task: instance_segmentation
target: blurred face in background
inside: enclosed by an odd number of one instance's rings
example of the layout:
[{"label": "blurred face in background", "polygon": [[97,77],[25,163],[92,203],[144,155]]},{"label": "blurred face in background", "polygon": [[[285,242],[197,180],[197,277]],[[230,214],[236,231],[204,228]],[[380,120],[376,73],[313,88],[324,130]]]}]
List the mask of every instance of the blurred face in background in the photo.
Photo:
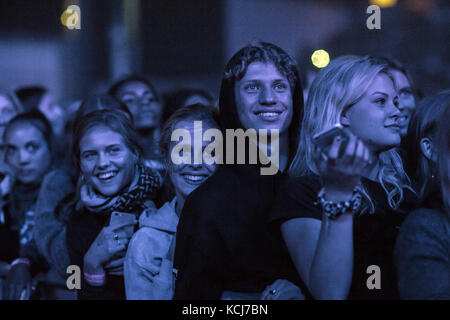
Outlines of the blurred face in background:
[{"label": "blurred face in background", "polygon": [[127,146],[124,141],[123,137],[106,126],[100,125],[87,130],[80,141],[80,165],[81,173],[84,177],[89,185],[102,195],[108,197],[115,196],[131,183],[134,177],[137,158]]},{"label": "blurred face in background", "polygon": [[279,72],[275,65],[271,63],[254,62],[249,65],[245,74],[242,79],[235,82],[235,98],[238,116],[241,123],[244,129],[254,128],[255,129],[280,129],[280,136],[288,131],[293,115],[293,106],[291,89],[288,80],[285,75]]},{"label": "blurred face in background", "polygon": [[31,124],[23,122],[19,122],[8,129],[5,133],[5,137],[4,142],[6,146],[6,161],[12,168],[15,174],[16,179],[22,183],[27,184],[36,183],[40,183],[51,165],[51,153],[48,145],[41,131]]},{"label": "blurred face in background", "polygon": [[128,107],[133,116],[135,128],[141,130],[157,128],[160,124],[162,110],[162,106],[151,89],[145,83],[138,81],[130,81],[120,87],[117,92],[117,98]]},{"label": "blurred face in background", "polygon": [[4,157],[4,149],[5,151],[3,140],[3,136],[5,128],[7,124],[13,117],[17,115],[17,111],[12,102],[7,96],[3,95],[0,94],[0,161],[3,161]]},{"label": "blurred face in background", "polygon": [[52,126],[53,131],[56,136],[60,136],[63,134],[65,123],[65,115],[64,111],[61,106],[56,103],[52,94],[46,93],[42,98],[38,106],[39,110],[43,113],[50,122]]},{"label": "blurred face in background", "polygon": [[377,153],[387,150],[400,144],[400,127],[398,123],[398,119],[400,114],[399,109],[394,103],[397,95],[393,82],[386,74],[380,73],[373,81],[369,88],[360,100],[348,109],[341,118],[341,123],[349,127],[354,134],[361,139],[372,152]]},{"label": "blurred face in background", "polygon": [[[185,198],[200,185],[210,177],[216,171],[216,164],[207,165],[202,157],[202,164],[193,164],[194,160],[194,152],[193,148],[194,144],[194,120],[185,120],[177,122],[173,129],[173,130],[180,129],[188,130],[191,137],[190,151],[191,149],[191,164],[174,164],[171,160],[170,156],[172,152],[173,147],[179,143],[175,141],[170,142],[170,148],[168,156],[168,169],[171,181],[174,187],[177,197]],[[196,135],[202,136],[205,131],[211,128],[218,128],[218,126],[207,122],[208,121],[202,121],[202,132],[197,132]],[[209,142],[203,141],[203,145],[202,152]],[[187,155],[179,155],[183,157]]]},{"label": "blurred face in background", "polygon": [[410,120],[412,111],[416,108],[415,98],[411,86],[406,75],[402,72],[395,70],[390,70],[390,72],[394,78],[397,87],[398,103],[399,109],[401,113],[400,115],[399,122],[401,130],[401,135],[402,137],[406,136],[409,122]]}]

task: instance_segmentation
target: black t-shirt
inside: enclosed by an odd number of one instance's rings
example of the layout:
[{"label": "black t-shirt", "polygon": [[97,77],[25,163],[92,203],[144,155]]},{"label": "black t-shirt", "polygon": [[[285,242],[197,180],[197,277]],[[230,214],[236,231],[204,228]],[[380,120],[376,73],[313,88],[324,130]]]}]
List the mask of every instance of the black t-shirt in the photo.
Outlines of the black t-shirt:
[{"label": "black t-shirt", "polygon": [[[373,214],[367,213],[355,215],[353,227],[354,241],[354,263],[352,283],[348,299],[399,299],[397,288],[396,274],[393,262],[393,250],[400,226],[408,210],[394,210],[388,205],[386,193],[380,183],[362,178],[362,182],[373,202],[375,209]],[[319,176],[311,174],[307,176],[286,180],[280,188],[271,216],[272,226],[278,230],[282,223],[293,218],[311,218],[322,220],[322,210],[320,204],[317,204],[317,195],[321,187]],[[367,280],[374,272],[367,273],[367,268],[372,265],[379,266],[381,273],[381,289],[368,289]],[[404,189],[404,204],[414,203],[414,196],[408,189]]]},{"label": "black t-shirt", "polygon": [[296,284],[300,281],[280,234],[269,233],[269,215],[282,174],[271,176],[262,176],[258,165],[220,166],[215,174],[193,192],[187,199],[182,212],[178,226],[174,265],[178,272],[174,299],[219,299],[224,291],[259,294],[270,284],[279,279],[287,279]]}]

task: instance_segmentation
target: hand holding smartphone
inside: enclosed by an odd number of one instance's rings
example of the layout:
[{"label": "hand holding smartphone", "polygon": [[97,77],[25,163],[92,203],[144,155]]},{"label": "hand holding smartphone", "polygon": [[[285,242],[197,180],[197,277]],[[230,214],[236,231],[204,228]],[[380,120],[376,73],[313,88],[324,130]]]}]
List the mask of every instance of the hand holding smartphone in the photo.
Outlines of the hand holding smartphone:
[{"label": "hand holding smartphone", "polygon": [[317,147],[319,147],[323,154],[328,155],[330,149],[332,145],[334,140],[338,137],[342,138],[338,154],[340,158],[345,150],[349,141],[351,133],[348,128],[344,128],[339,122],[332,127],[317,134],[313,136],[313,141]]},{"label": "hand holding smartphone", "polygon": [[343,194],[346,200],[348,195],[351,197],[353,190],[359,182],[362,174],[370,160],[370,151],[363,141],[352,133],[349,128],[345,128],[339,123],[330,128],[317,134],[313,137],[314,144],[320,149],[315,155],[315,159],[318,172],[327,191],[327,197],[333,201],[339,201]]},{"label": "hand holding smartphone", "polygon": [[110,223],[109,225],[115,229],[123,229],[127,234],[130,238],[133,235],[134,231],[134,227],[137,223],[138,221],[135,215],[131,213],[118,212],[116,211],[111,214]]}]

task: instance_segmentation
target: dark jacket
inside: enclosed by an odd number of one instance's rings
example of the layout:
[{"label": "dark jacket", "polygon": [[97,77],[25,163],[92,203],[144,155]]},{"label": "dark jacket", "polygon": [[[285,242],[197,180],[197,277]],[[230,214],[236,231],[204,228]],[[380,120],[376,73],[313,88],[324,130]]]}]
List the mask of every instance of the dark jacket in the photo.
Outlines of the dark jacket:
[{"label": "dark jacket", "polygon": [[36,245],[33,233],[35,222],[36,202],[40,188],[39,184],[26,185],[17,182],[13,187],[3,208],[4,224],[0,223],[0,237],[2,240],[0,246],[0,259],[10,262],[18,257],[30,259],[30,270],[32,275],[42,272],[48,271],[48,265],[45,259],[39,252]]},{"label": "dark jacket", "polygon": [[[110,216],[91,212],[84,207],[74,213],[68,223],[66,235],[67,239],[67,245],[71,264],[79,266],[83,271],[84,261],[84,256],[105,225],[109,224]],[[107,275],[105,285],[97,287],[91,285],[83,279],[81,286],[81,290],[78,291],[78,299],[85,300],[93,300],[97,299],[108,300],[125,300],[125,289],[123,276]]]},{"label": "dark jacket", "polygon": [[[78,201],[78,203],[71,206],[73,210],[67,223],[66,235],[68,252],[71,264],[79,266],[83,271],[84,263],[84,257],[87,252],[101,231],[103,227],[109,225],[111,218],[111,211],[113,207],[109,207],[97,212],[93,212],[83,205],[82,201]],[[161,179],[159,174],[147,167],[142,170],[140,174],[139,181],[144,185],[138,185],[136,189],[141,194],[130,194],[125,196],[124,207],[116,207],[115,211],[132,213],[137,216],[147,207],[153,203],[150,200],[154,199],[155,193],[161,186]],[[125,294],[124,277],[110,274],[106,271],[106,283],[102,286],[92,286],[83,278],[82,286],[78,293],[78,299],[104,299],[108,300],[125,299]]]},{"label": "dark jacket", "polygon": [[66,270],[70,263],[66,242],[66,226],[64,220],[55,215],[55,210],[62,199],[74,191],[75,188],[70,178],[64,170],[53,170],[47,174],[43,180],[37,201],[36,208],[36,213],[34,231],[34,236],[37,247],[39,251],[46,259],[51,267],[55,268],[59,275],[66,277],[67,275]]},{"label": "dark jacket", "polygon": [[397,270],[400,295],[402,299],[443,299],[450,300],[450,216],[447,212],[428,209],[418,209],[410,214],[404,222],[400,231],[397,241],[394,254],[394,259]]}]

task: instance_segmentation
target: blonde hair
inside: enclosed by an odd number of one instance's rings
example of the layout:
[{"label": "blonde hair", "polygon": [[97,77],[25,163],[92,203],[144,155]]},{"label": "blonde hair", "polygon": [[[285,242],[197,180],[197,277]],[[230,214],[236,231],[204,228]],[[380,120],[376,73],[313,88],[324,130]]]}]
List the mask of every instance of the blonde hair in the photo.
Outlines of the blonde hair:
[{"label": "blonde hair", "polygon": [[[289,169],[289,175],[294,176],[302,176],[311,172],[316,173],[318,172],[314,162],[314,144],[312,138],[315,134],[327,129],[340,122],[341,115],[350,107],[360,101],[375,78],[382,72],[392,78],[388,72],[388,66],[377,62],[374,58],[367,56],[362,57],[356,56],[343,56],[334,60],[325,68],[319,72],[310,89],[306,105],[300,133],[300,142],[295,156]],[[380,171],[378,175],[378,179],[386,193],[390,207],[397,209],[403,198],[403,187],[409,187],[409,179],[403,169],[401,157],[393,148],[380,154],[379,159]],[[370,196],[362,185],[357,186],[367,201],[367,206],[363,211],[374,212],[374,206]]]}]

